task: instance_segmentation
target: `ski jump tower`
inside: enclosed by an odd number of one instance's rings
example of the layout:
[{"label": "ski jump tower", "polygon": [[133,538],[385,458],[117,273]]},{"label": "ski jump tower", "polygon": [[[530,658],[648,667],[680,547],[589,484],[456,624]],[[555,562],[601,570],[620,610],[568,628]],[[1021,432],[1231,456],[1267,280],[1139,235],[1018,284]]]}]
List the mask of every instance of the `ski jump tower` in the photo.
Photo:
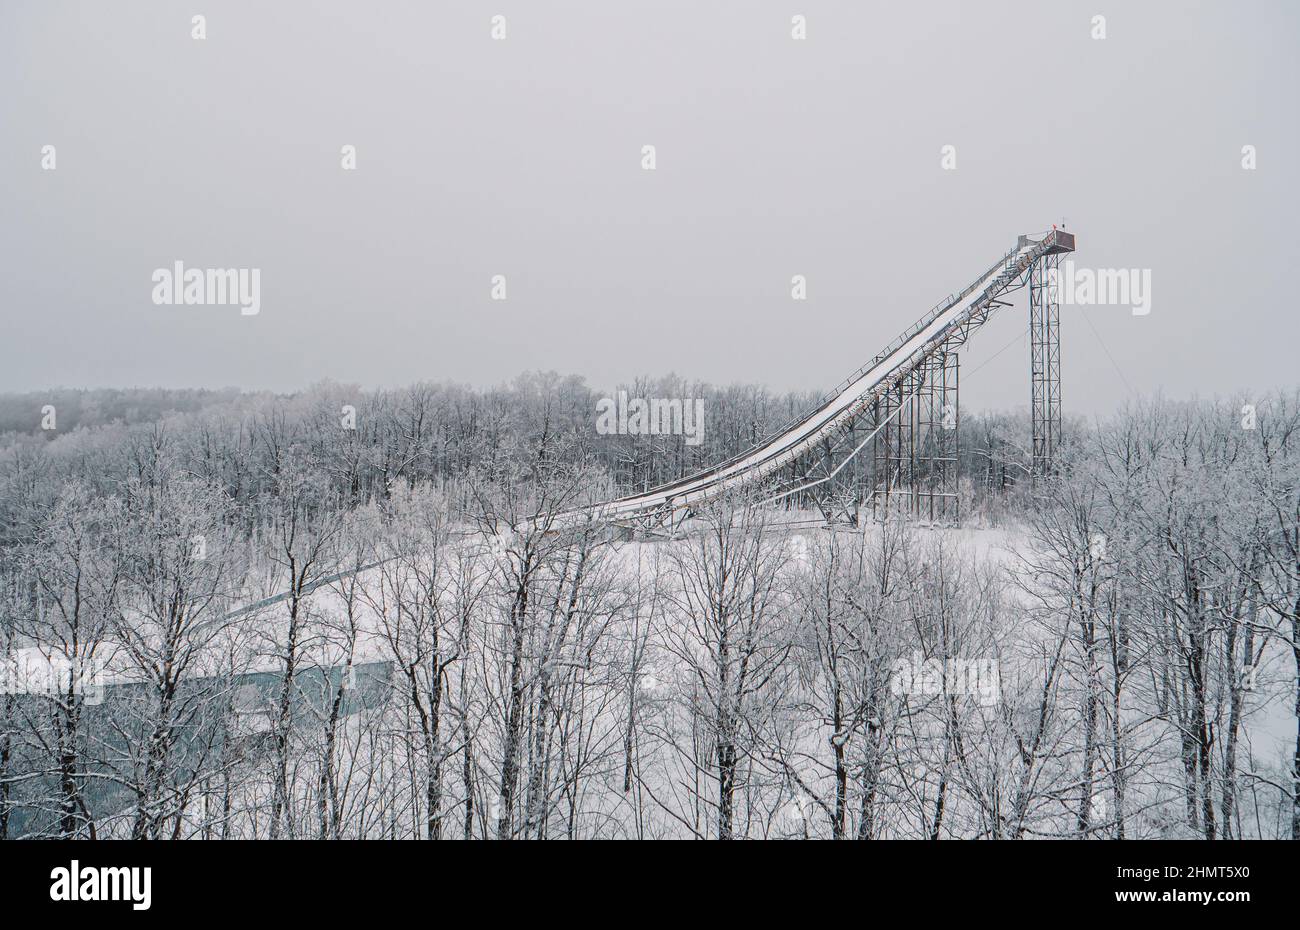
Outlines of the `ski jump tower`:
[{"label": "ski jump tower", "polygon": [[[1027,262],[1012,255],[1005,262],[1002,287],[972,312],[892,387],[875,401],[863,427],[872,430],[873,462],[869,499],[874,513],[893,506],[929,523],[956,523],[960,515],[957,484],[959,445],[959,385],[958,348],[998,309],[1012,305],[1005,298],[1019,289],[1028,288],[1031,398],[1031,476],[1035,479],[1051,475],[1062,434],[1058,269],[1061,255],[1074,251],[1074,235],[1054,228],[1043,240],[1044,246]],[[849,516],[842,507],[827,514],[829,519]],[[1021,236],[1018,249],[1031,237]]]},{"label": "ski jump tower", "polygon": [[669,530],[707,501],[741,489],[756,490],[768,501],[792,500],[815,504],[829,522],[857,522],[864,503],[877,513],[893,508],[928,522],[951,523],[958,521],[958,351],[995,311],[1010,305],[1008,295],[1028,287],[1031,349],[1032,475],[1050,475],[1061,438],[1059,311],[1056,273],[1061,255],[1075,251],[1075,236],[1054,227],[1046,233],[1019,236],[1016,245],[985,270],[963,291],[948,296],[831,392],[812,411],[780,428],[775,434],[737,456],[698,473],[647,491],[610,501],[595,508],[595,517],[632,528]]}]

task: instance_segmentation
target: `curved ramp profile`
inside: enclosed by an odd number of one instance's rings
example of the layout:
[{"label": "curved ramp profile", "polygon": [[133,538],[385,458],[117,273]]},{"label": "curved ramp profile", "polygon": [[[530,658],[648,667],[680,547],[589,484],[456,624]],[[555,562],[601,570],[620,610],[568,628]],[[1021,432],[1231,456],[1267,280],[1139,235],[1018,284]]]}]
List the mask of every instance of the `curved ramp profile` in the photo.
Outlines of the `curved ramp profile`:
[{"label": "curved ramp profile", "polygon": [[1055,229],[1039,237],[1021,236],[1017,244],[960,293],[943,300],[893,342],[885,350],[834,390],[816,409],[737,457],[688,477],[646,491],[610,501],[593,509],[595,518],[615,522],[650,515],[667,515],[690,508],[740,487],[762,481],[806,453],[820,441],[844,428],[887,389],[938,349],[959,327],[983,318],[998,305],[998,298],[1012,287],[1042,256],[1074,250],[1074,235]]}]

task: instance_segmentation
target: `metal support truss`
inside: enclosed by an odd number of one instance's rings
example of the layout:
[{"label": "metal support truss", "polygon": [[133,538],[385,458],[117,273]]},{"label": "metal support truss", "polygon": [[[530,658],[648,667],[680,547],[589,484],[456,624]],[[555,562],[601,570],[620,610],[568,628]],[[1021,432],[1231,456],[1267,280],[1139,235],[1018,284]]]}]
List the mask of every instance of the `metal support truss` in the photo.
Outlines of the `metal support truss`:
[{"label": "metal support truss", "polygon": [[892,508],[926,523],[955,524],[959,517],[957,486],[958,440],[958,353],[944,348],[929,356],[873,404],[870,422],[879,429],[873,441],[873,489],[871,496],[872,514],[880,518]]},{"label": "metal support truss", "polygon": [[959,517],[957,486],[958,462],[958,357],[956,352],[942,351],[926,359],[927,375],[923,390],[916,395],[913,402],[917,409],[917,462],[914,468],[914,491],[913,514],[922,521],[943,524],[957,524]]},{"label": "metal support truss", "polygon": [[873,482],[872,509],[875,516],[880,517],[889,512],[891,506],[902,509],[907,490],[912,484],[914,460],[912,454],[912,409],[911,398],[918,386],[916,381],[920,368],[909,373],[883,392],[873,405],[873,425],[878,430],[873,441]]},{"label": "metal support truss", "polygon": [[1059,319],[1059,291],[1057,278],[1060,254],[1047,254],[1034,263],[1029,273],[1031,368],[1032,474],[1036,478],[1052,474],[1062,437]]}]

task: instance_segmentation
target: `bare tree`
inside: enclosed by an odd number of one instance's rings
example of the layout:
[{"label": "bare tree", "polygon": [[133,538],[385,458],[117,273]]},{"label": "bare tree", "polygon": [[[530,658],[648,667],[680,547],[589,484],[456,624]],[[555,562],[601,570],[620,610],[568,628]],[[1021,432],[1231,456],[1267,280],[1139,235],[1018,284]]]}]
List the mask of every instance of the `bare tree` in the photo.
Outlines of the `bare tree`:
[{"label": "bare tree", "polygon": [[[669,597],[675,609],[672,621],[666,624],[662,647],[685,672],[678,684],[679,699],[691,725],[692,740],[679,740],[699,778],[713,787],[711,802],[696,785],[691,790],[692,801],[713,812],[713,830],[718,839],[729,840],[745,833],[737,820],[750,812],[737,812],[737,796],[748,788],[745,778],[757,749],[770,698],[767,687],[781,670],[792,645],[782,631],[779,572],[784,550],[779,540],[766,533],[766,512],[751,501],[728,500],[706,507],[699,516],[700,530],[671,551],[670,561],[680,583]],[[696,814],[689,819],[694,831],[703,834],[707,829]]]}]

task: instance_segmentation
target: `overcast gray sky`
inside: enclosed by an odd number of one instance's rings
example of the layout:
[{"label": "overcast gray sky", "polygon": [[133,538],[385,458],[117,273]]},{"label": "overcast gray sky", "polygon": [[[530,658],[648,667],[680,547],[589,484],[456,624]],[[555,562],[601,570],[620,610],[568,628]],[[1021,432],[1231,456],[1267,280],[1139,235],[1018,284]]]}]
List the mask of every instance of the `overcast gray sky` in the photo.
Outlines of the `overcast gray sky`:
[{"label": "overcast gray sky", "polygon": [[[0,6],[0,390],[68,386],[231,386],[288,390],[328,377],[373,386],[439,378],[489,385],[536,367],[579,374],[603,388],[644,373],[764,383],[777,390],[831,387],[944,295],[965,285],[1021,234],[1065,220],[1079,238],[1078,266],[1152,270],[1151,314],[1109,306],[1063,310],[1063,401],[1069,413],[1104,412],[1133,390],[1183,396],[1294,384],[1300,315],[1295,298],[1300,5],[1293,2],[671,2],[119,2],[4,1]],[[981,330],[963,356],[962,401],[972,407],[1025,405],[1029,390],[1024,300]],[[261,313],[242,317],[236,307],[155,306],[151,273],[180,259],[188,266],[261,268]],[[807,275],[808,300],[790,300],[791,275]],[[357,146],[357,171],[341,170],[340,146]],[[489,299],[494,274],[506,275],[508,300]],[[57,170],[41,170],[41,146],[56,145]],[[656,145],[657,170],[641,170],[642,145]],[[807,40],[791,39],[792,15],[807,16]],[[207,16],[207,40],[190,37],[194,13]],[[492,15],[507,17],[507,40],[491,39]],[[1243,171],[1241,147],[1256,145],[1258,169]],[[957,170],[941,169],[942,146],[956,146]],[[1106,39],[1092,39],[1095,14],[1106,16]]]}]

